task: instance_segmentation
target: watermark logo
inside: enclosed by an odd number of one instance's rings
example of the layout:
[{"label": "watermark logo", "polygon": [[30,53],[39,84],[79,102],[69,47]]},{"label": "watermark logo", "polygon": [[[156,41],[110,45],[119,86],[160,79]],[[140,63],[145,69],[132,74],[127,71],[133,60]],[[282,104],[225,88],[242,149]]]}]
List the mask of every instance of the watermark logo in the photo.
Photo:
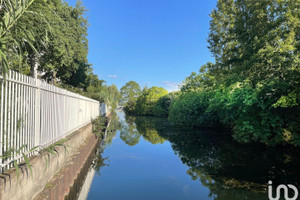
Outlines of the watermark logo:
[{"label": "watermark logo", "polygon": [[[298,190],[295,186],[290,184],[284,185],[283,184],[279,185],[276,189],[276,197],[274,198],[273,196],[272,181],[269,181],[268,184],[268,194],[269,200],[280,200],[281,190],[283,190],[285,200],[296,200],[298,197]],[[292,189],[294,192],[294,196],[290,198],[288,188]]]}]

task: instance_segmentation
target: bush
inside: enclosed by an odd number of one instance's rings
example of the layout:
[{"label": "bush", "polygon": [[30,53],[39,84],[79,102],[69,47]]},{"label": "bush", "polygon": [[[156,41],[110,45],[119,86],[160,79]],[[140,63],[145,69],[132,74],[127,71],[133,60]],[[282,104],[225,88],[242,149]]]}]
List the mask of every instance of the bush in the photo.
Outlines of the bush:
[{"label": "bush", "polygon": [[177,125],[183,126],[198,127],[209,127],[217,124],[217,117],[214,117],[211,112],[207,112],[207,108],[209,107],[209,98],[210,94],[206,92],[192,92],[188,93],[183,93],[178,97],[174,99],[170,107],[169,117],[168,119],[173,123]]},{"label": "bush", "polygon": [[96,119],[92,120],[93,127],[93,131],[92,129],[93,133],[94,133],[98,136],[101,137],[104,133],[105,132],[108,121],[108,119],[106,117],[98,116]]},{"label": "bush", "polygon": [[158,100],[154,106],[153,111],[153,115],[159,117],[168,117],[169,112],[169,108],[171,104],[172,98],[169,94],[167,95],[166,95],[158,99]]},{"label": "bush", "polygon": [[135,110],[136,102],[130,101],[128,101],[125,106],[124,109],[125,113],[128,114],[134,114],[135,112]]},{"label": "bush", "polygon": [[[298,119],[299,121],[299,113],[297,119],[291,119],[291,116],[288,116],[284,113],[289,113],[286,108],[276,108],[272,105],[277,101],[276,97],[272,96],[268,88],[264,87],[253,88],[246,80],[244,83],[237,83],[225,89],[220,89],[213,93],[213,98],[211,98],[207,112],[217,113],[221,123],[224,125],[233,129],[233,138],[239,142],[243,143],[256,142],[260,142],[272,146],[277,144],[292,143],[295,145],[299,142],[299,125],[293,122]],[[294,107],[295,111],[300,108]]]}]

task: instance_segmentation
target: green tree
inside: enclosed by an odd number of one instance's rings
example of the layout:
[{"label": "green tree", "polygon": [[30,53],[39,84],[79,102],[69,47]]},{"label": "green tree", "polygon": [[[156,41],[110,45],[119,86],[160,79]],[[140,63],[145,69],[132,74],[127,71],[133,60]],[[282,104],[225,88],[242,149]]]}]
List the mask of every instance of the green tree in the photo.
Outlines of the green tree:
[{"label": "green tree", "polygon": [[200,69],[198,75],[196,72],[192,72],[190,76],[189,76],[182,82],[181,87],[181,92],[191,92],[198,91],[211,90],[216,87],[216,84],[220,81],[218,81],[220,73],[218,67],[214,64],[210,62],[206,63],[207,64],[202,65]]},{"label": "green tree", "polygon": [[157,87],[155,86],[148,89],[145,88],[142,93],[139,97],[136,104],[135,109],[135,113],[139,115],[154,115],[154,108],[156,104],[159,99],[160,98],[168,94],[168,91],[161,87]]},{"label": "green tree", "polygon": [[117,88],[114,84],[110,86],[104,85],[103,86],[103,82],[99,80],[98,83],[96,81],[96,86],[92,85],[90,85],[87,89],[87,90],[83,95],[87,96],[96,100],[102,103],[104,103],[111,107],[113,111],[116,107],[117,107],[121,97],[120,93]]},{"label": "green tree", "polygon": [[141,91],[140,87],[138,83],[134,81],[129,81],[121,88],[120,92],[122,96],[122,102],[126,103],[131,101],[132,102],[136,101],[139,96],[141,92]]},{"label": "green tree", "polygon": [[108,86],[108,101],[110,106],[111,104],[113,111],[116,107],[117,108],[119,102],[121,97],[121,95],[119,91],[116,86],[117,85],[112,84],[111,86]]},{"label": "green tree", "polygon": [[[241,88],[237,89],[230,93],[224,91],[218,92],[224,96],[217,97],[223,100],[222,108],[226,109],[231,108],[226,118],[231,117],[234,125],[236,139],[246,142],[253,141],[260,141],[269,144],[276,144],[285,141],[299,144],[299,114],[300,90],[299,39],[300,31],[299,26],[300,20],[298,11],[300,7],[299,1],[293,0],[288,1],[254,0],[229,0],[227,1],[218,1],[217,8],[212,13],[211,28],[208,41],[210,50],[214,54],[223,85],[230,88],[241,86]],[[236,106],[240,107],[240,110],[236,110]]]},{"label": "green tree", "polygon": [[296,0],[284,0],[280,1],[264,0],[218,0],[216,9],[211,14],[210,31],[208,41],[210,50],[215,57],[216,64],[209,63],[201,67],[199,73],[194,73],[184,81],[181,88],[182,94],[172,102],[169,114],[169,119],[176,124],[195,126],[201,126],[218,122],[233,129],[233,136],[237,141],[245,143],[252,142],[260,142],[269,145],[288,143],[300,146],[300,89],[300,76],[299,51],[300,37],[299,26],[300,20],[299,13],[300,3]]},{"label": "green tree", "polygon": [[268,96],[268,100],[273,101],[274,105],[284,107],[295,106],[297,99],[299,100],[299,84],[300,74],[299,55],[300,45],[299,40],[300,31],[299,27],[300,19],[298,10],[300,9],[299,1],[295,0],[272,1],[272,0],[228,0],[224,1],[218,1],[216,9],[212,11],[211,16],[212,17],[209,38],[209,47],[216,59],[217,66],[220,70],[219,76],[225,76],[223,78],[227,86],[239,82],[249,80],[253,88],[260,87],[262,84],[265,89],[263,96],[267,93],[272,93]]},{"label": "green tree", "polygon": [[9,68],[14,68],[25,71],[24,68],[29,68],[26,73],[30,73],[30,68],[29,64],[33,62],[34,55],[40,55],[40,49],[46,48],[45,47],[49,41],[48,36],[52,29],[49,25],[49,21],[47,17],[51,12],[49,11],[48,2],[41,0],[4,0],[0,2],[0,18],[3,20],[0,20],[0,73],[5,74]]},{"label": "green tree", "polygon": [[156,103],[153,109],[153,115],[159,117],[167,117],[169,113],[169,108],[173,99],[174,99],[174,95],[175,94],[171,93],[170,94],[160,97]]},{"label": "green tree", "polygon": [[[50,40],[51,42],[48,46],[47,51],[43,54],[39,68],[40,71],[45,72],[42,78],[55,83],[59,78],[62,83],[76,86],[81,86],[85,84],[86,74],[90,66],[87,62],[88,45],[87,36],[87,28],[88,24],[85,16],[85,9],[82,5],[81,1],[77,2],[75,7],[70,6],[65,2],[60,2],[54,6],[53,11],[56,17],[51,17],[51,26],[53,30],[53,34],[50,35]],[[81,78],[76,81],[75,80],[79,77]]]},{"label": "green tree", "polygon": [[61,83],[83,88],[88,86],[86,80],[90,66],[87,61],[88,44],[87,41],[87,20],[85,16],[85,10],[80,1],[78,1],[75,7],[69,6],[67,3],[60,0],[3,0],[1,3],[0,16],[3,20],[0,21],[0,33],[1,37],[0,46],[0,52],[1,72],[7,71],[8,67],[15,70],[28,75],[37,76],[37,71],[42,72],[42,78],[50,82],[56,83],[58,79]]},{"label": "green tree", "polygon": [[138,98],[141,93],[140,85],[137,82],[133,81],[129,81],[120,89],[121,97],[121,104],[125,105],[125,107],[124,109],[126,113],[133,113],[134,111],[135,105]]}]

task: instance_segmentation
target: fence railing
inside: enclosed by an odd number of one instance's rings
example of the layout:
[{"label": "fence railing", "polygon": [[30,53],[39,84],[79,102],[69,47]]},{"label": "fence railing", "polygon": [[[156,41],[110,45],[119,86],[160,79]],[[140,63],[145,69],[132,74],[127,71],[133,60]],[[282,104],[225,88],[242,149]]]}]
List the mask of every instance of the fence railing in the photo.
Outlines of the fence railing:
[{"label": "fence railing", "polygon": [[0,172],[8,168],[12,167],[12,163],[15,159],[19,162],[23,160],[21,152],[29,156],[33,154],[30,150],[36,147],[44,148],[54,143],[63,138],[77,129],[91,122],[91,119],[96,118],[99,114],[99,102],[54,86],[38,79],[35,79],[10,70],[5,79],[0,75],[0,165]]}]

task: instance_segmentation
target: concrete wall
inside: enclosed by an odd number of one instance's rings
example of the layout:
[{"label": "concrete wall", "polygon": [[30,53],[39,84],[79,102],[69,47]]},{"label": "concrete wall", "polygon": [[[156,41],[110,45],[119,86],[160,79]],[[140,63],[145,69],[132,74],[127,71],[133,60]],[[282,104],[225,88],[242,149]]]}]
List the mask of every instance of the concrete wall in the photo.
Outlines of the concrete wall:
[{"label": "concrete wall", "polygon": [[47,183],[47,185],[42,192],[35,196],[34,200],[73,200],[77,199],[78,194],[85,178],[95,157],[97,145],[99,140],[95,136],[91,136],[86,139],[85,143],[81,145],[78,151],[64,167]]},{"label": "concrete wall", "polygon": [[[91,123],[76,131],[67,137],[66,145],[71,147],[67,147],[68,152],[66,154],[64,147],[57,147],[57,155],[52,155],[45,151],[38,155],[30,158],[30,162],[32,166],[33,174],[32,178],[29,171],[26,167],[26,164],[20,167],[21,170],[19,180],[17,178],[17,174],[15,169],[11,169],[0,175],[0,200],[20,200],[18,199],[26,200],[33,199],[34,196],[43,190],[45,186],[52,178],[56,174],[60,171],[62,167],[67,165],[74,157],[79,152],[82,145],[86,144],[89,138],[93,137],[95,138],[94,134],[92,134],[92,125]],[[45,158],[48,158],[50,155],[50,162],[45,170],[46,164]]]}]

